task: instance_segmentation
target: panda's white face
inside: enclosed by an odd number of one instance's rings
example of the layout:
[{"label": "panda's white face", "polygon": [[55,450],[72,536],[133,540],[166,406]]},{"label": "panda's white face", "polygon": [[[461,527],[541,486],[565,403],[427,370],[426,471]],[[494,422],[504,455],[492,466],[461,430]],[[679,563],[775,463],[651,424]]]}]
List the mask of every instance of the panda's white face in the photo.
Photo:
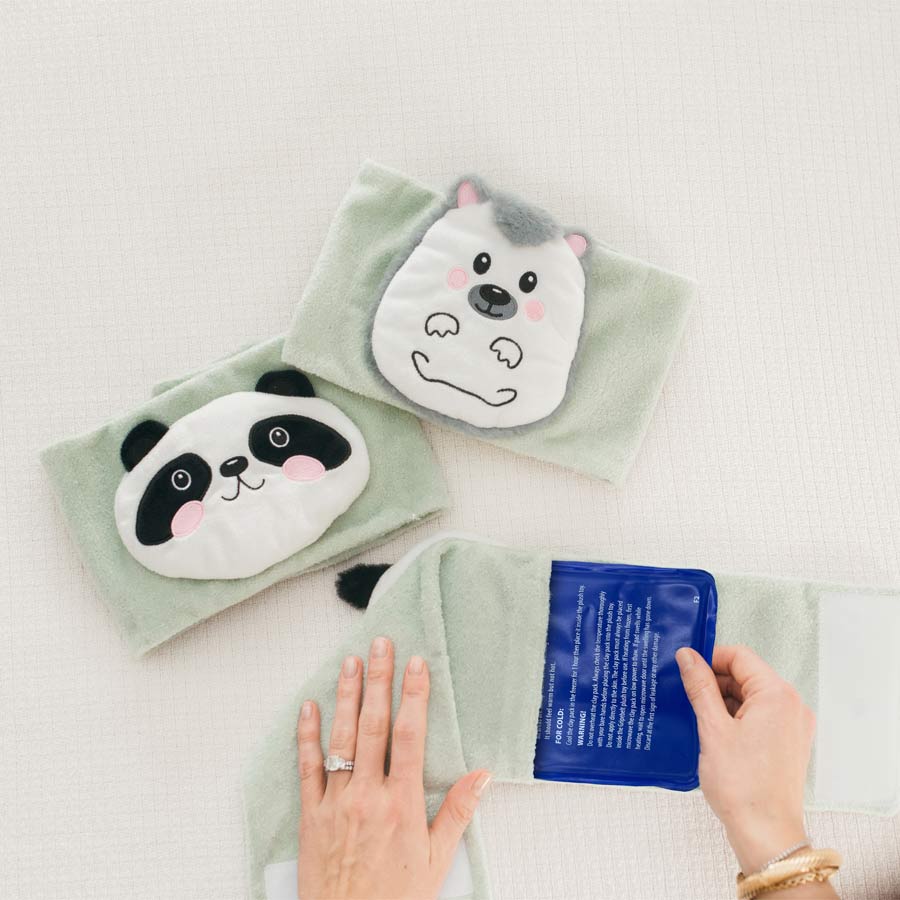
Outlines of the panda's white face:
[{"label": "panda's white face", "polygon": [[132,430],[122,447],[123,463],[134,466],[124,476],[115,495],[115,518],[120,537],[131,554],[145,567],[164,576],[197,579],[234,579],[252,576],[314,542],[361,493],[369,477],[369,461],[364,439],[355,424],[333,404],[313,396],[288,396],[249,390],[219,397],[169,426],[145,421]]},{"label": "panda's white face", "polygon": [[423,407],[482,428],[507,428],[536,422],[552,413],[564,397],[584,315],[585,273],[579,258],[588,247],[584,236],[558,232],[536,242],[514,243],[498,225],[495,201],[481,198],[469,181],[458,188],[457,204],[432,225],[389,283],[375,313],[372,334],[372,352],[378,369],[402,394]]}]

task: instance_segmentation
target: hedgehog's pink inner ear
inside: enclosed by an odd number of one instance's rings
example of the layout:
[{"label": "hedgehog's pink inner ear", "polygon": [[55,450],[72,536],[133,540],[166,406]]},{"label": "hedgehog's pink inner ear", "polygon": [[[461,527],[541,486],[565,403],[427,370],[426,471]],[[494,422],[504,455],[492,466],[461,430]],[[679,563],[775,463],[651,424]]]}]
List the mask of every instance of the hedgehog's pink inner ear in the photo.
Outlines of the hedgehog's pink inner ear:
[{"label": "hedgehog's pink inner ear", "polygon": [[469,181],[463,181],[457,189],[457,206],[461,208],[468,205],[480,203],[480,199],[477,191],[474,185]]},{"label": "hedgehog's pink inner ear", "polygon": [[585,237],[578,233],[573,233],[565,235],[565,240],[577,257],[581,258],[587,249],[588,243]]}]

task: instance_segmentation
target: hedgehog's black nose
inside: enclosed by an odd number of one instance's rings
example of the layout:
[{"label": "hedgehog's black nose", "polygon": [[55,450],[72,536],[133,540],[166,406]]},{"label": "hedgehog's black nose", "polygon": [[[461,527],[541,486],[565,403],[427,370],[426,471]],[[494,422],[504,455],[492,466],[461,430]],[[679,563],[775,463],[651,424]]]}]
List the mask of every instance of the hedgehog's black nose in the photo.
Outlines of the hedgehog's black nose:
[{"label": "hedgehog's black nose", "polygon": [[503,320],[511,318],[516,314],[518,306],[515,298],[506,290],[498,285],[488,283],[474,286],[469,290],[468,301],[471,307],[482,316],[489,319]]},{"label": "hedgehog's black nose", "polygon": [[222,463],[219,470],[222,476],[229,477],[238,476],[244,472],[248,466],[248,459],[244,456],[235,456]]},{"label": "hedgehog's black nose", "polygon": [[479,294],[482,300],[491,305],[496,306],[506,306],[513,300],[508,291],[494,284],[483,284],[479,290]]}]

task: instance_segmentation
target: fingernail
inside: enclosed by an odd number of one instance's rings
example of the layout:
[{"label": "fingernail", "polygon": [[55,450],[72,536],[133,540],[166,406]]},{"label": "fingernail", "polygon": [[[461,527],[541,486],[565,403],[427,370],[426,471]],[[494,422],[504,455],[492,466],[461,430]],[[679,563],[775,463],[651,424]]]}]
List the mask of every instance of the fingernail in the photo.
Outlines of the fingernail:
[{"label": "fingernail", "polygon": [[683,647],[676,651],[676,661],[683,672],[695,665],[695,658],[693,653],[688,647]]},{"label": "fingernail", "polygon": [[373,657],[378,658],[382,658],[386,656],[388,652],[388,642],[386,638],[382,637],[377,637],[372,644],[371,652]]},{"label": "fingernail", "polygon": [[313,705],[311,701],[305,701],[302,706],[301,711],[301,719],[308,719],[312,717],[313,711]]},{"label": "fingernail", "polygon": [[486,772],[480,775],[473,785],[473,791],[476,796],[480,797],[491,782],[493,778],[492,773]]},{"label": "fingernail", "polygon": [[424,669],[424,659],[419,656],[412,656],[409,662],[408,671],[414,675],[418,675],[422,673]]},{"label": "fingernail", "polygon": [[356,674],[358,663],[355,656],[349,656],[344,659],[342,670],[342,674],[347,678],[352,677]]}]

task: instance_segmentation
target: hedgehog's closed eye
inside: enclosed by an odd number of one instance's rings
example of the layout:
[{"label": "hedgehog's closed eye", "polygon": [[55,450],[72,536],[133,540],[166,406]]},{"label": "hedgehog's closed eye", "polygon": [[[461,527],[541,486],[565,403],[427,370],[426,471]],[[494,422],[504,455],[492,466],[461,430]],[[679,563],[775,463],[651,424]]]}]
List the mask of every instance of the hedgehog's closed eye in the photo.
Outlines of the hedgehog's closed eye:
[{"label": "hedgehog's closed eye", "polygon": [[281,427],[273,427],[269,433],[269,440],[272,445],[278,448],[286,447],[290,440],[290,436],[287,430]]},{"label": "hedgehog's closed eye", "polygon": [[526,271],[521,277],[519,281],[519,288],[524,293],[529,293],[534,290],[537,285],[537,275],[532,271]]},{"label": "hedgehog's closed eye", "polygon": [[183,469],[177,469],[171,476],[171,483],[176,490],[183,491],[187,490],[191,485],[192,479],[189,473]]},{"label": "hedgehog's closed eye", "polygon": [[484,275],[489,269],[491,265],[491,256],[486,252],[482,252],[476,256],[473,262],[473,268],[477,275]]}]

